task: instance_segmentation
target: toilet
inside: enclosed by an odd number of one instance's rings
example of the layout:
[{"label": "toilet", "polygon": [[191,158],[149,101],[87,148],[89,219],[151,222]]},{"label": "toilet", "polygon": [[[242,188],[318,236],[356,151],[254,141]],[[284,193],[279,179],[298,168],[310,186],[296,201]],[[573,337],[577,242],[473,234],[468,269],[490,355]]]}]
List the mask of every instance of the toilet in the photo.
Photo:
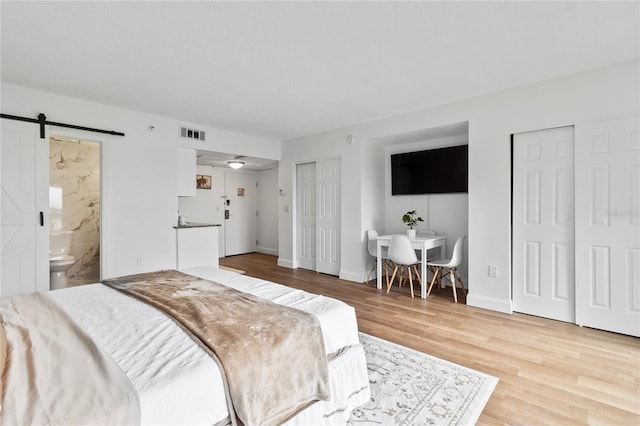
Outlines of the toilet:
[{"label": "toilet", "polygon": [[75,258],[69,254],[70,252],[73,231],[50,231],[50,289],[53,290],[67,287],[67,271],[75,262]]}]

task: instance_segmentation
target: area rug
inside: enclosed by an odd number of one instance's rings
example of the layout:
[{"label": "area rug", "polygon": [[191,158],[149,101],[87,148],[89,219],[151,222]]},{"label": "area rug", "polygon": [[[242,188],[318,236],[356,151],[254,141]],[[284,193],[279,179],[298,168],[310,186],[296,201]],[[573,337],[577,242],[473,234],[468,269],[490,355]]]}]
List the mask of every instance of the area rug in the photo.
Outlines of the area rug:
[{"label": "area rug", "polygon": [[352,411],[348,425],[474,425],[498,382],[497,378],[360,332],[360,338],[365,350],[372,396],[370,402]]}]

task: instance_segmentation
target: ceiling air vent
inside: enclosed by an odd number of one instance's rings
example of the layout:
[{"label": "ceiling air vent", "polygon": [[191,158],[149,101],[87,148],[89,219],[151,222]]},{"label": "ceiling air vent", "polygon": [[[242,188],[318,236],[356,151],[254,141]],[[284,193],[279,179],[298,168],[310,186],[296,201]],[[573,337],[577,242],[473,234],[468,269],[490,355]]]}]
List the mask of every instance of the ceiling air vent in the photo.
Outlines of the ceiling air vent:
[{"label": "ceiling air vent", "polygon": [[184,127],[180,127],[180,136],[184,138],[205,141],[205,131],[188,128]]}]

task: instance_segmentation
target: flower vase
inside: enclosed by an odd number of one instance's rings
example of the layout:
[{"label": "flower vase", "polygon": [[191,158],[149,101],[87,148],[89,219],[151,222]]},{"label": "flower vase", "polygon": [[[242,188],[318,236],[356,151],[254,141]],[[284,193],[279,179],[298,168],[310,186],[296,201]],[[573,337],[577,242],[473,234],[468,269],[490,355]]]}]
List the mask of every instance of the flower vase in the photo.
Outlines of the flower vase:
[{"label": "flower vase", "polygon": [[416,236],[416,230],[414,229],[408,229],[407,232],[407,236],[410,238],[415,238]]}]

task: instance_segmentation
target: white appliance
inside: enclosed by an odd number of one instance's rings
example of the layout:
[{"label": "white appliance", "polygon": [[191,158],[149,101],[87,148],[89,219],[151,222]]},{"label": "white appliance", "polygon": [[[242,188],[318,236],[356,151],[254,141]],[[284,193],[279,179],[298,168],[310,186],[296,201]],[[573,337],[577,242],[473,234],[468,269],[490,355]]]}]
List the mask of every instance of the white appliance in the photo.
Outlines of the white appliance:
[{"label": "white appliance", "polygon": [[50,290],[68,287],[67,271],[76,261],[74,257],[70,253],[71,244],[73,236],[73,231],[51,231],[50,236]]}]

